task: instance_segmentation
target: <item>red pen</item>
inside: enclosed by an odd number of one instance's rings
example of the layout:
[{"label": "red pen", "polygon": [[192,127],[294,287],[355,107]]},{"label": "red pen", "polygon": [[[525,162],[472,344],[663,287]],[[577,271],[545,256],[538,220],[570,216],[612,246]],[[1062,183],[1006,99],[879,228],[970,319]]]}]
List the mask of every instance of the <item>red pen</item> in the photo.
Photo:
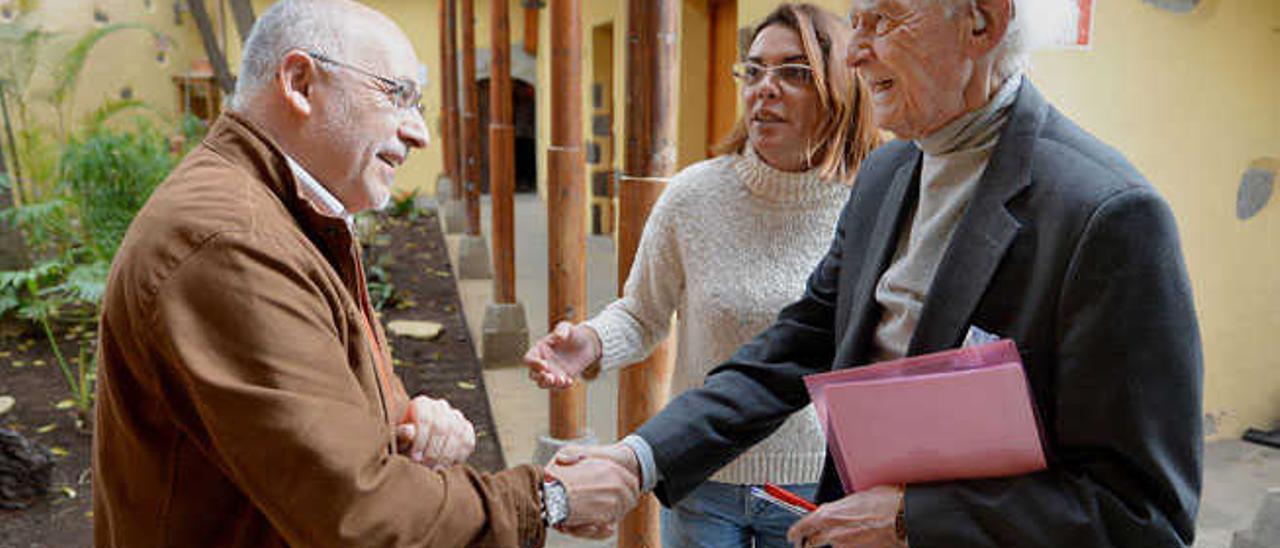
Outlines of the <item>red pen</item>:
[{"label": "red pen", "polygon": [[803,498],[775,485],[766,483],[763,487],[752,486],[751,495],[776,505],[792,513],[803,516],[816,509],[816,505]]}]

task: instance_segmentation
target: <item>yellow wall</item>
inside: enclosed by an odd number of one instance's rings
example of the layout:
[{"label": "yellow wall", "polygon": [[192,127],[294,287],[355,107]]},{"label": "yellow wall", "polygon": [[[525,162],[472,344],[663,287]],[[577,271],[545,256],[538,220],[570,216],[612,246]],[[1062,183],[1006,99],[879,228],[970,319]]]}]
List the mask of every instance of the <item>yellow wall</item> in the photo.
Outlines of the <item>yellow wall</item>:
[{"label": "yellow wall", "polygon": [[[175,25],[170,2],[153,0],[152,9],[148,10],[142,0],[43,0],[29,16],[28,22],[57,35],[41,49],[40,57],[45,61],[36,72],[31,85],[37,96],[51,87],[51,62],[59,58],[79,39],[95,28],[94,7],[99,7],[108,15],[109,23],[143,22],[171,38],[165,64],[157,61],[157,45],[150,33],[142,30],[123,30],[105,38],[92,50],[81,74],[73,106],[72,123],[110,99],[118,99],[126,86],[132,90],[133,98],[145,101],[166,117],[173,117],[177,107],[177,95],[171,77],[188,71],[192,58],[204,56],[198,40],[194,40],[194,24],[188,15],[181,26]],[[30,112],[37,122],[52,124],[57,118],[46,102],[34,98],[29,104]]]},{"label": "yellow wall", "polygon": [[1280,3],[1273,0],[1207,0],[1191,14],[1167,13],[1137,1],[1099,1],[1093,48],[1089,51],[1046,52],[1036,56],[1031,78],[1059,109],[1097,136],[1120,149],[1170,202],[1179,224],[1196,297],[1205,352],[1206,434],[1235,437],[1248,425],[1269,428],[1280,418],[1280,245],[1280,204],[1273,203],[1247,222],[1235,218],[1235,199],[1240,178],[1250,161],[1265,156],[1280,157]]}]

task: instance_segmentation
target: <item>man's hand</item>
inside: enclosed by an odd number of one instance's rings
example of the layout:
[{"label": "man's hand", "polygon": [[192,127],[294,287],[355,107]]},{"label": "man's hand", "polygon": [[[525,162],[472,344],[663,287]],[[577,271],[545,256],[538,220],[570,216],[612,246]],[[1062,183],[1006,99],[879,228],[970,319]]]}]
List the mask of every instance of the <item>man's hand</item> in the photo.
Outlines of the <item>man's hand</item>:
[{"label": "man's hand", "polygon": [[812,513],[798,521],[788,532],[788,540],[796,546],[820,546],[872,548],[904,548],[907,542],[898,539],[895,526],[898,511],[905,495],[901,486],[881,486],[850,495],[838,501],[822,505]]},{"label": "man's hand", "polygon": [[564,532],[575,535],[602,538],[613,534],[613,524],[619,520],[636,505],[639,495],[638,463],[631,449],[621,444],[591,447],[569,446],[562,449],[547,468],[547,473],[561,481],[565,486],[569,501],[569,515],[561,525]]},{"label": "man's hand", "polygon": [[472,424],[457,410],[444,401],[432,399],[425,396],[417,396],[411,401],[407,412],[396,431],[399,450],[414,461],[433,468],[442,468],[465,462],[475,449],[476,439]]},{"label": "man's hand", "polygon": [[574,378],[580,375],[600,359],[602,353],[600,339],[593,329],[580,324],[576,325],[566,322],[559,322],[553,331],[540,339],[528,350],[524,357],[525,364],[529,369],[529,376],[543,388],[566,388],[574,384]]}]

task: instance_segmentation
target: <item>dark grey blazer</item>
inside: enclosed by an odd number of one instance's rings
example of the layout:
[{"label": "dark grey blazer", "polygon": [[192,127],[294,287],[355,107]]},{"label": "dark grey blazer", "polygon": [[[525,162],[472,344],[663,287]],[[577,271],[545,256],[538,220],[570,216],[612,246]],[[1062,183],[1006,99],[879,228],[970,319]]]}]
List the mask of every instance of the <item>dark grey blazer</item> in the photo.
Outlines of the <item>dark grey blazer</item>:
[{"label": "dark grey blazer", "polygon": [[[1202,359],[1196,315],[1172,213],[1145,179],[1117,152],[1064,118],[1028,81],[1023,84],[990,162],[939,266],[908,350],[913,355],[957,347],[971,325],[1014,340],[1020,350],[1045,432],[1050,463],[1048,471],[1019,477],[910,485],[905,492],[909,538],[912,548],[986,546],[1011,547],[1190,546],[1201,483],[1201,417]],[[655,491],[665,505],[677,500],[753,444],[771,434],[788,415],[809,403],[803,375],[866,364],[880,311],[872,296],[916,200],[921,152],[910,142],[897,141],[879,148],[862,166],[828,252],[809,278],[803,298],[781,311],[775,323],[708,375],[703,387],[682,394],[637,431],[652,447],[662,478]],[[829,502],[844,495],[828,458],[818,499]]]}]

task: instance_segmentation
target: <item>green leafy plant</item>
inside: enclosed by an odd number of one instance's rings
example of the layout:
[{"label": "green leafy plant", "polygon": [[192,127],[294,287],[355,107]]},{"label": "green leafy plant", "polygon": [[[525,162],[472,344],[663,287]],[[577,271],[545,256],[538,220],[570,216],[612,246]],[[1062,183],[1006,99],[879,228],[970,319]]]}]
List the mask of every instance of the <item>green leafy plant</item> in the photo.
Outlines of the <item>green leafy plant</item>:
[{"label": "green leafy plant", "polygon": [[407,218],[414,221],[419,215],[419,210],[415,202],[421,190],[416,188],[409,191],[393,194],[391,204],[387,211],[391,216],[401,218]]},{"label": "green leafy plant", "polygon": [[111,129],[99,124],[69,141],[60,158],[59,198],[0,211],[0,220],[23,227],[28,234],[39,236],[45,258],[29,269],[0,272],[0,313],[16,312],[17,317],[36,323],[47,339],[82,420],[92,407],[94,364],[86,345],[82,345],[74,369],[59,348],[52,323],[64,310],[87,311],[78,321],[95,321],[110,264],[133,217],[178,160],[169,152],[168,140],[147,121],[139,119],[133,131]]},{"label": "green leafy plant", "polygon": [[[80,78],[93,50],[107,37],[122,31],[141,30],[150,33],[158,43],[169,42],[162,34],[142,23],[117,23],[96,28],[77,38],[66,49],[51,49],[57,35],[42,30],[23,14],[16,22],[0,24],[0,90],[11,112],[16,153],[11,160],[22,167],[20,176],[1,181],[12,194],[14,206],[0,212],[0,222],[20,229],[35,264],[25,269],[0,272],[0,312],[32,322],[47,338],[82,421],[93,405],[94,359],[91,345],[81,344],[74,368],[55,340],[55,321],[95,322],[110,263],[133,217],[177,161],[176,154],[198,143],[205,130],[203,123],[190,117],[177,121],[178,140],[170,142],[152,123],[135,116],[132,126],[112,123],[124,113],[146,114],[153,119],[164,120],[150,105],[138,100],[107,100],[76,119],[75,98]],[[48,90],[36,89],[32,80],[51,83]],[[22,14],[28,13],[31,2],[23,2]],[[49,80],[36,79],[35,74],[49,74]],[[47,109],[42,116],[35,116],[36,108]],[[53,125],[36,122],[53,118]]]},{"label": "green leafy plant", "polygon": [[91,251],[94,262],[109,262],[114,256],[129,224],[155,188],[174,166],[176,159],[169,153],[167,140],[146,120],[138,120],[138,130],[131,132],[115,131],[99,127],[80,138],[73,138],[66,148],[61,161],[62,181],[78,213],[83,241]]}]

